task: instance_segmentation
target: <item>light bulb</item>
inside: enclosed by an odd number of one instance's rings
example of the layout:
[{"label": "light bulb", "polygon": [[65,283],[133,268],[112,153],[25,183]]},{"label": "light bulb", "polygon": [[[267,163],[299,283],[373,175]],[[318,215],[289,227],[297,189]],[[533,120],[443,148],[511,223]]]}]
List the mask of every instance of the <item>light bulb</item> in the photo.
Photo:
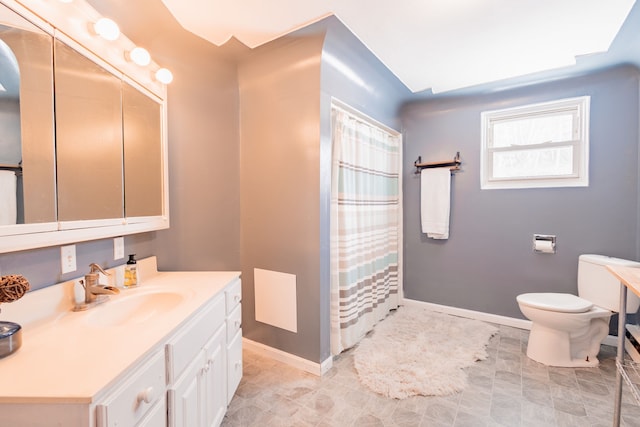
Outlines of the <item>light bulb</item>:
[{"label": "light bulb", "polygon": [[65,3],[71,3],[74,1],[72,0],[59,0],[60,2]]},{"label": "light bulb", "polygon": [[171,71],[165,68],[160,68],[160,69],[156,71],[155,76],[156,79],[160,82],[164,84],[168,84],[172,82],[173,78]]},{"label": "light bulb", "polygon": [[149,65],[151,61],[151,57],[148,51],[141,47],[136,47],[130,51],[129,54],[130,59],[136,64],[140,66],[144,66]]},{"label": "light bulb", "polygon": [[118,38],[120,34],[120,30],[117,24],[112,20],[108,18],[101,18],[94,24],[94,28],[95,32],[103,38],[110,41],[114,41]]}]

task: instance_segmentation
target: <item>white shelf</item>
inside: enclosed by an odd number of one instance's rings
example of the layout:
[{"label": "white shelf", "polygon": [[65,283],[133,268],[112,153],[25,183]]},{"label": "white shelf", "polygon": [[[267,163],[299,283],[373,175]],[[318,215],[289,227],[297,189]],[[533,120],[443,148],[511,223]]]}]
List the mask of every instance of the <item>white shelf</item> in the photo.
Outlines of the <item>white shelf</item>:
[{"label": "white shelf", "polygon": [[626,360],[621,363],[620,361],[616,360],[616,366],[620,374],[629,388],[630,392],[640,405],[640,363],[630,361]]},{"label": "white shelf", "polygon": [[640,404],[640,396],[638,392],[640,384],[640,364],[629,360],[625,360],[625,349],[627,296],[629,290],[640,297],[640,268],[635,268],[617,265],[608,265],[607,268],[620,282],[620,297],[618,327],[618,345],[616,363],[616,383],[613,427],[619,427],[621,422],[621,410],[623,382],[626,382],[635,400]]}]

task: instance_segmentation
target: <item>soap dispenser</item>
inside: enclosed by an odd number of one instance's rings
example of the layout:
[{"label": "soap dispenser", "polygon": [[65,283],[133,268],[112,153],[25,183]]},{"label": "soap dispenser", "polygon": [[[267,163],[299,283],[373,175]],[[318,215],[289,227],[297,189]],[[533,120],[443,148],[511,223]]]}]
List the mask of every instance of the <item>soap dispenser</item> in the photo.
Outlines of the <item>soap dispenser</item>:
[{"label": "soap dispenser", "polygon": [[134,287],[138,285],[137,262],[135,258],[135,254],[130,254],[127,262],[125,266],[124,283],[125,288]]}]

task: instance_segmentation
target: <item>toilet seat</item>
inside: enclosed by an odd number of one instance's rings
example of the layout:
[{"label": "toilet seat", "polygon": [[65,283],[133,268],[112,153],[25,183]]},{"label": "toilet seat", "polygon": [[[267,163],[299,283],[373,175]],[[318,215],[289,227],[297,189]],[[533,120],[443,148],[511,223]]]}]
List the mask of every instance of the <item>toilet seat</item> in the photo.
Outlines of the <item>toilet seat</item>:
[{"label": "toilet seat", "polygon": [[572,294],[560,293],[529,293],[525,294],[517,295],[517,301],[521,304],[534,308],[550,311],[569,313],[583,313],[588,311],[593,307],[593,303],[587,300]]}]

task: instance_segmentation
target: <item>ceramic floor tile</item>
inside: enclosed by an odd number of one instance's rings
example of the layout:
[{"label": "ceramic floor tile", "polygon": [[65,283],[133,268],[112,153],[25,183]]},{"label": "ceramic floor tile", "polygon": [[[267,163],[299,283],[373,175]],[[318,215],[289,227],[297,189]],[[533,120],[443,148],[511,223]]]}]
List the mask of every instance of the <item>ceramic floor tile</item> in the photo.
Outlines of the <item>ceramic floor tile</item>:
[{"label": "ceramic floor tile", "polygon": [[480,415],[474,412],[465,412],[464,410],[460,410],[457,414],[454,422],[453,427],[485,427],[489,425],[490,421],[489,417],[484,415]]},{"label": "ceramic floor tile", "polygon": [[524,387],[523,390],[523,398],[528,402],[543,406],[549,407],[553,407],[553,402],[550,391],[548,387],[544,388],[528,388]]},{"label": "ceramic floor tile", "polygon": [[[528,331],[499,325],[499,332],[491,338],[487,350],[488,358],[467,369],[468,385],[462,392],[447,396],[416,396],[402,400],[390,399],[374,393],[359,382],[354,366],[352,351],[347,351],[335,360],[332,368],[323,377],[317,377],[256,353],[246,350],[244,354],[244,376],[222,423],[223,427],[399,427],[496,427],[558,427],[611,426],[613,416],[613,398],[615,390],[615,349],[604,345],[600,354],[600,365],[595,368],[562,368],[548,367],[531,360],[526,355]],[[625,384],[622,411],[622,427],[640,427],[640,410]]]},{"label": "ceramic floor tile", "polygon": [[371,415],[362,415],[356,419],[353,425],[355,427],[384,427],[385,425],[383,420],[375,416]]},{"label": "ceramic floor tile", "polygon": [[552,399],[560,398],[561,399],[573,401],[582,401],[583,397],[577,387],[570,387],[560,386],[556,384],[552,383],[549,386]]},{"label": "ceramic floor tile", "polygon": [[553,426],[555,423],[555,409],[551,406],[541,405],[524,400],[521,407],[522,419],[523,425],[538,425]]},{"label": "ceramic floor tile", "polygon": [[591,382],[591,381],[578,380],[579,388],[583,395],[596,398],[603,399],[613,400],[615,395],[613,387],[609,388],[606,384],[602,383]]}]

